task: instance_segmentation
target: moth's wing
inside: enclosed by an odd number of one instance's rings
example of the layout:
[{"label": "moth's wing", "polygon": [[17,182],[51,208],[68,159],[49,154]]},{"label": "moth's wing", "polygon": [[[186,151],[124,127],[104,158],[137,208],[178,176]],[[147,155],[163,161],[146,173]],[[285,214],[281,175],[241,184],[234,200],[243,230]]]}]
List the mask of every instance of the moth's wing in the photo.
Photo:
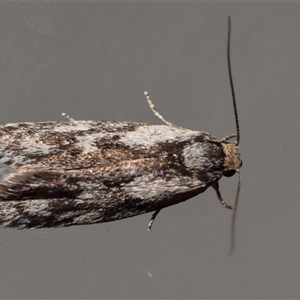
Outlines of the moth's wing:
[{"label": "moth's wing", "polygon": [[[76,121],[71,123],[65,122],[40,122],[16,123],[0,126],[0,166],[9,166],[17,168],[29,165],[36,168],[58,169],[86,168],[97,164],[106,164],[102,160],[107,158],[101,154],[106,150],[117,144],[120,139],[129,132],[133,131],[142,126],[148,126],[149,124],[136,123],[132,122],[96,121]],[[89,153],[94,153],[93,159],[98,161],[90,160]]]},{"label": "moth's wing", "polygon": [[178,147],[177,152],[181,150],[184,145],[194,141],[195,138],[201,141],[216,139],[209,134],[195,131],[168,126],[143,123],[106,121],[75,121],[70,123],[64,122],[50,122],[22,123],[8,124],[4,126],[0,126],[0,166],[4,165],[19,168],[25,166],[30,165],[36,168],[55,169],[62,169],[66,170],[87,168],[104,165],[110,163],[114,163],[125,160],[136,159],[157,155],[158,157],[161,152],[169,154]]},{"label": "moth's wing", "polygon": [[38,169],[24,170],[7,174],[0,184],[0,225],[7,227],[22,228],[54,227],[87,224],[117,220],[152,211],[184,201],[206,190],[209,185],[189,176],[181,176],[174,170],[168,169],[168,173],[162,174],[161,166],[157,168],[157,159],[140,159],[135,161],[123,162],[119,165],[102,167],[94,169],[66,171]]}]

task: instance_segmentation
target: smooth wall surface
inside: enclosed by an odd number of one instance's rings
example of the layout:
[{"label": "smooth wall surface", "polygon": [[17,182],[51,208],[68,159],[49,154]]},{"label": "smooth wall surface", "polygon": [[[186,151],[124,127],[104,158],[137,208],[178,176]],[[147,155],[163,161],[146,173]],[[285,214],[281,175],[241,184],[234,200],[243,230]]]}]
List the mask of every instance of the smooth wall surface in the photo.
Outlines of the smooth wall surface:
[{"label": "smooth wall surface", "polygon": [[[232,16],[232,66],[242,135],[240,147],[243,157],[243,177],[237,221],[236,251],[233,257],[226,256],[229,245],[231,212],[222,207],[212,189],[186,202],[164,210],[158,216],[150,233],[146,231],[150,214],[111,223],[56,229],[26,230],[19,231],[0,229],[0,298],[300,298],[300,254],[300,183],[299,140],[300,118],[300,3],[48,3],[0,3],[0,124],[28,121],[63,120],[60,113],[65,112],[75,119],[122,120],[160,123],[152,114],[143,95],[143,90],[148,90],[157,108],[167,119],[181,127],[209,132],[219,138],[235,132],[235,126],[226,60],[227,14]],[[233,203],[238,179],[234,176],[220,180],[222,194],[227,203]]]}]

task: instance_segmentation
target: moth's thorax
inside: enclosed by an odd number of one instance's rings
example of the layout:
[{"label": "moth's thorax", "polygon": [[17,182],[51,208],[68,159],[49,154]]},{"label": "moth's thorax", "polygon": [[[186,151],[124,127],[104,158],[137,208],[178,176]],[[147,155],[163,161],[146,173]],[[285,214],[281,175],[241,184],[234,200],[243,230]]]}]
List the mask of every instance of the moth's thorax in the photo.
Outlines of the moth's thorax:
[{"label": "moth's thorax", "polygon": [[225,171],[234,170],[238,169],[241,166],[242,162],[240,153],[238,148],[236,145],[229,143],[222,143],[222,147],[225,155],[224,162],[224,167]]},{"label": "moth's thorax", "polygon": [[204,182],[209,184],[215,181],[220,179],[223,175],[224,169],[224,163],[225,155],[221,143],[216,140],[208,139],[207,141],[195,142],[190,145],[185,147],[182,152],[183,160],[186,169],[193,173],[197,177],[204,183]]}]

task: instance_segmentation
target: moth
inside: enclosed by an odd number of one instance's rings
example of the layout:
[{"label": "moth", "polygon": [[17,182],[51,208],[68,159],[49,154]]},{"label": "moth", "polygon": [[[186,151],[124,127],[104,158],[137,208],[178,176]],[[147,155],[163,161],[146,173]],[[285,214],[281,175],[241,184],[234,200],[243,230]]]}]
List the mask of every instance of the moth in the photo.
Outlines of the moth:
[{"label": "moth", "polygon": [[[110,121],[77,121],[64,114],[66,121],[62,122],[51,121],[45,122],[27,122],[8,124],[0,127],[0,226],[19,229],[30,228],[57,227],[98,223],[118,220],[150,212],[154,212],[148,226],[150,230],[155,218],[162,209],[187,200],[203,192],[210,187],[214,189],[221,204],[228,209],[234,208],[223,201],[219,188],[219,181],[223,175],[229,177],[238,172],[239,180],[232,223],[232,248],[234,241],[234,225],[241,180],[240,169],[242,162],[238,146],[240,139],[240,132],[230,64],[230,39],[231,25],[228,17],[228,40],[227,44],[228,66],[235,115],[237,134],[219,140],[209,133],[181,128],[165,120],[155,108],[147,91],[145,95],[152,111],[165,125],[142,123]],[[237,138],[233,144],[228,141],[233,137]]]}]

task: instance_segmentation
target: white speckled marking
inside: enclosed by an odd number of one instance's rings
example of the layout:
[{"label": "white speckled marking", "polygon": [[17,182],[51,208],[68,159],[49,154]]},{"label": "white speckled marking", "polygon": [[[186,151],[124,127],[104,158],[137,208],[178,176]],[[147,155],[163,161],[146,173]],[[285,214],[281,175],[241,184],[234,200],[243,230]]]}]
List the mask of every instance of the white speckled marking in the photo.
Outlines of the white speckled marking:
[{"label": "white speckled marking", "polygon": [[155,199],[155,201],[163,199],[170,195],[176,195],[177,193],[181,193],[189,191],[196,188],[204,187],[205,183],[201,182],[201,181],[194,178],[175,178],[171,181],[167,181],[163,179],[159,178],[155,178],[155,176],[151,174],[139,177],[138,177],[129,184],[123,187],[123,190],[130,195],[135,198],[135,197],[145,199]]},{"label": "white speckled marking", "polygon": [[187,147],[183,150],[184,164],[189,168],[196,168],[200,170],[203,165],[207,160],[207,156],[206,151],[207,147],[203,142],[200,147],[200,143],[196,143],[192,145]]},{"label": "white speckled marking", "polygon": [[182,129],[174,127],[163,125],[153,125],[149,126],[144,126],[138,127],[135,131],[131,131],[124,134],[124,136],[119,140],[126,145],[132,147],[143,147],[154,146],[158,143],[177,141],[180,142],[180,141],[191,140],[194,136],[199,135],[199,132],[186,129]]}]

